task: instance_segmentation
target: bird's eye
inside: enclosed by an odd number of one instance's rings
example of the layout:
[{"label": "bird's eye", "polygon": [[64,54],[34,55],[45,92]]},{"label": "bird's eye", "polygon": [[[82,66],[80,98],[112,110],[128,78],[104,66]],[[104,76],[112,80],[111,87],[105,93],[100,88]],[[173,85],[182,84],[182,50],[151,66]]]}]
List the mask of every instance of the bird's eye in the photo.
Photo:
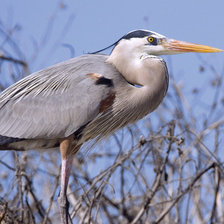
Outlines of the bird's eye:
[{"label": "bird's eye", "polygon": [[149,43],[150,43],[154,42],[154,38],[151,36],[150,35],[147,39]]},{"label": "bird's eye", "polygon": [[158,44],[157,40],[158,39],[151,36],[150,35],[147,39],[148,43],[150,43],[150,45],[157,45]]}]

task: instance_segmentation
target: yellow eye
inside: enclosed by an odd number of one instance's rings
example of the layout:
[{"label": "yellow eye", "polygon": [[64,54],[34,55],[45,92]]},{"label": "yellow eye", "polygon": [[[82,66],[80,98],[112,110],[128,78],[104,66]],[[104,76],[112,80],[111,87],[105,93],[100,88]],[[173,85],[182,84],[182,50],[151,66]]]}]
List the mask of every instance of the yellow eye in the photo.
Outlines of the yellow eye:
[{"label": "yellow eye", "polygon": [[151,43],[154,41],[154,38],[151,36],[147,38],[148,42]]}]

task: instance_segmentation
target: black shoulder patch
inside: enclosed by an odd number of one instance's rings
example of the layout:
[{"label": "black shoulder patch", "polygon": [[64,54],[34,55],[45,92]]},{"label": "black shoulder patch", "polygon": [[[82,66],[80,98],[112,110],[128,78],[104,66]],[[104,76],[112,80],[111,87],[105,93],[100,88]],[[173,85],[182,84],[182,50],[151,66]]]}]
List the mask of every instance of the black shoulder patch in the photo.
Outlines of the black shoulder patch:
[{"label": "black shoulder patch", "polygon": [[108,87],[113,87],[114,85],[112,79],[105,78],[103,75],[102,77],[100,77],[96,80],[95,84],[98,85],[106,85]]},{"label": "black shoulder patch", "polygon": [[137,30],[130,32],[123,36],[121,39],[125,39],[138,38],[142,38],[148,36],[150,36],[152,33],[148,31],[144,30]]}]

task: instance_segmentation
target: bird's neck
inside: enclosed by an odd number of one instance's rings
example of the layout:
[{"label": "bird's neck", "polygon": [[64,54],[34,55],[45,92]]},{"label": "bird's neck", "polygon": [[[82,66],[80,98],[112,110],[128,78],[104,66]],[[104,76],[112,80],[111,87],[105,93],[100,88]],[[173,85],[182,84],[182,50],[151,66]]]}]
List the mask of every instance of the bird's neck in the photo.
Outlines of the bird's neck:
[{"label": "bird's neck", "polygon": [[165,62],[159,57],[150,55],[147,55],[141,52],[121,51],[123,50],[119,51],[119,49],[115,49],[111,54],[107,60],[110,64],[114,65],[116,68],[128,82],[134,85],[139,85],[143,87],[148,87],[152,88],[158,86],[161,81],[165,78],[164,75],[167,71]]},{"label": "bird's neck", "polygon": [[130,87],[131,89],[129,97],[138,104],[144,105],[145,112],[143,113],[148,113],[154,110],[159,104],[165,95],[168,85],[168,75],[166,65],[164,61],[160,58],[155,56],[143,55],[135,55],[131,54],[127,55],[123,55],[119,52],[113,52],[110,56],[107,61],[115,66],[116,68],[128,82],[134,85],[139,85],[143,87],[139,88],[135,87]]},{"label": "bird's neck", "polygon": [[144,83],[139,83],[141,82],[139,79],[139,75],[138,75],[141,68],[142,60],[143,55],[139,53],[139,54],[136,52],[134,53],[130,51],[123,51],[116,47],[107,60],[107,62],[115,66],[116,68],[129,83],[138,85],[142,85]]}]

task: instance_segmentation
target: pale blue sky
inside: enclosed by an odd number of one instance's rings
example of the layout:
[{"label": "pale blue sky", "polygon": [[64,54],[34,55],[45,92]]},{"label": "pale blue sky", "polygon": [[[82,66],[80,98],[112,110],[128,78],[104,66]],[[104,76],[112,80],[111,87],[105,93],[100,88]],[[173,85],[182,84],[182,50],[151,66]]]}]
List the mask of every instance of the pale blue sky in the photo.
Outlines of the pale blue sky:
[{"label": "pale blue sky", "polygon": [[[115,41],[122,35],[134,29],[142,28],[153,30],[173,38],[195,42],[211,45],[217,47],[224,48],[223,40],[224,34],[224,2],[220,0],[208,1],[210,0],[194,0],[182,1],[176,0],[170,1],[160,0],[154,1],[144,0],[140,1],[120,0],[107,1],[103,0],[81,0],[77,1],[62,1],[67,5],[66,9],[57,14],[51,34],[51,40],[60,38],[61,43],[68,43],[74,46],[77,55],[104,47]],[[51,17],[57,10],[58,4],[61,1],[43,0],[36,1],[30,0],[19,0],[21,1],[9,0],[6,1],[0,0],[1,5],[0,10],[0,19],[10,27],[17,23],[22,24],[21,47],[25,47],[30,44],[32,39],[40,40],[41,39]],[[58,48],[45,64],[48,65],[52,61],[56,61],[68,57],[59,44]],[[71,25],[67,34],[63,37],[61,33],[65,25],[67,20],[72,14],[75,17]],[[180,57],[180,61],[195,59],[195,56],[189,56],[173,57],[173,61]],[[211,57],[208,54],[206,58]]]}]

